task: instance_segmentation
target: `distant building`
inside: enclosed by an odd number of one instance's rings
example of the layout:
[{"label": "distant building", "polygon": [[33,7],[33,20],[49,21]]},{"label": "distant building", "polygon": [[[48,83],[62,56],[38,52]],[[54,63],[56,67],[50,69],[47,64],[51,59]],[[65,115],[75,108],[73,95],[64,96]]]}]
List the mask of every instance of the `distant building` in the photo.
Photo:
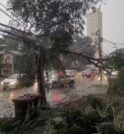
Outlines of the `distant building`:
[{"label": "distant building", "polygon": [[17,51],[8,50],[7,47],[7,45],[5,44],[0,44],[0,55],[1,63],[0,63],[2,66],[0,69],[0,75],[3,76],[8,76],[14,73],[14,59],[15,55],[22,55],[20,51],[17,50]]},{"label": "distant building", "polygon": [[3,55],[5,52],[7,48],[7,45],[5,44],[0,44],[0,55]]},{"label": "distant building", "polygon": [[91,37],[93,40],[94,40],[94,42],[97,37],[98,36],[94,34],[96,34],[98,30],[100,30],[100,34],[102,37],[102,13],[99,7],[98,9],[96,9],[93,13],[89,13],[87,16],[87,36]]},{"label": "distant building", "polygon": [[14,73],[14,67],[13,58],[13,54],[10,53],[12,52],[6,52],[8,53],[4,53],[3,56],[2,66],[1,73],[2,76],[8,76]]},{"label": "distant building", "polygon": [[[98,40],[98,32],[100,32],[100,37],[102,37],[102,13],[100,9],[101,8],[97,8],[94,12],[88,14],[87,17],[87,36],[91,37],[93,41],[93,45],[96,45],[97,48]],[[98,57],[98,48],[96,52],[96,57]],[[102,46],[101,47],[102,49]]]}]

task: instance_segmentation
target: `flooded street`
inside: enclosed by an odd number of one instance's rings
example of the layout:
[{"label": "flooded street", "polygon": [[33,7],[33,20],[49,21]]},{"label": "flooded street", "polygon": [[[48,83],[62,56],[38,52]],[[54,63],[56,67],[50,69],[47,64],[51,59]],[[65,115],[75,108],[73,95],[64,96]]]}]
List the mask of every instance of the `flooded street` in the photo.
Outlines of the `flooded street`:
[{"label": "flooded street", "polygon": [[[104,84],[103,86],[99,86],[95,84],[99,84],[95,81],[92,81],[89,79],[82,78],[80,75],[76,75],[76,83],[74,88],[68,88],[70,87],[64,88],[54,89],[46,90],[47,99],[50,105],[51,106],[55,106],[56,104],[63,103],[66,101],[77,99],[78,99],[83,96],[85,96],[91,94],[105,94],[107,91],[107,87],[105,83]],[[2,91],[2,89],[0,89],[0,117],[14,117],[14,106],[12,100],[12,99],[25,94],[33,93],[37,93],[37,90],[35,86],[34,86],[30,88],[19,89],[13,90]]]},{"label": "flooded street", "polygon": [[20,89],[14,90],[0,91],[0,117],[5,117],[3,116],[8,117],[14,117],[14,106],[12,100],[13,99],[19,96],[30,93],[35,93],[32,89],[32,88],[28,89]]}]

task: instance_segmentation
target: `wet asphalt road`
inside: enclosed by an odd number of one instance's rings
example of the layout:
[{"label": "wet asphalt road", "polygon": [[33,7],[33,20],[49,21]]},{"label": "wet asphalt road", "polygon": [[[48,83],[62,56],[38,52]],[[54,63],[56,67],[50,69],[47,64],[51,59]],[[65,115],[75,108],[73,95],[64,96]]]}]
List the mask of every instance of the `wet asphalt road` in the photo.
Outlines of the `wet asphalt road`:
[{"label": "wet asphalt road", "polygon": [[[98,88],[95,86],[93,85],[97,83],[97,81],[93,81],[89,79],[85,79],[80,76],[80,74],[77,74],[76,77],[76,83],[74,88],[68,88],[70,87],[55,89],[46,90],[46,94],[48,102],[49,102],[50,106],[55,106],[57,104],[62,103],[66,101],[68,101],[75,98],[76,99],[78,99],[84,95],[95,94],[105,94],[107,90],[106,88]],[[14,117],[14,106],[12,100],[12,99],[25,94],[33,93],[37,93],[37,89],[35,85],[33,87],[29,88],[20,89],[10,90],[2,91],[2,89],[0,86],[0,117]],[[105,82],[104,84],[106,84]]]}]

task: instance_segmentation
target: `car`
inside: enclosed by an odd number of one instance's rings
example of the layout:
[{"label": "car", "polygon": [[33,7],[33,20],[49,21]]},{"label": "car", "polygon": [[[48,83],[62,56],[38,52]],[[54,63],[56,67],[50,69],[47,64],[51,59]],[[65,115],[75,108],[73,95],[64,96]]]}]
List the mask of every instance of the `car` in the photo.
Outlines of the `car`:
[{"label": "car", "polygon": [[[54,71],[56,70],[52,71],[49,71],[49,75],[47,76],[44,72],[44,86],[47,88],[55,88],[63,86],[68,86],[73,87],[75,83],[75,71],[71,70],[59,71]],[[35,76],[35,85],[37,85],[37,80]]]},{"label": "car", "polygon": [[73,87],[75,83],[75,79],[74,75],[67,75],[65,70],[65,73],[61,72],[58,72],[58,75],[52,75],[50,79],[49,78],[50,87],[54,88],[64,86],[65,87],[66,86]]},{"label": "car", "polygon": [[97,74],[97,70],[93,68],[91,69],[92,68],[88,68],[86,69],[81,72],[82,77],[91,77],[92,74]]},{"label": "car", "polygon": [[17,88],[17,87],[19,83],[18,78],[23,75],[17,74],[13,74],[11,75],[2,81],[1,82],[1,83],[3,90],[10,89],[12,89]]}]

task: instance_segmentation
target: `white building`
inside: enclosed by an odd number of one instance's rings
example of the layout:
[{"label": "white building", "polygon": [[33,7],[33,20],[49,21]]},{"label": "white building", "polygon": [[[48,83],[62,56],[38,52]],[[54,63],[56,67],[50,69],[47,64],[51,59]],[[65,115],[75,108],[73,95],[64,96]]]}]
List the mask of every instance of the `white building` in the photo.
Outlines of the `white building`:
[{"label": "white building", "polygon": [[[98,46],[99,40],[98,42],[99,35],[99,33],[101,38],[102,36],[102,13],[100,9],[101,8],[97,8],[94,12],[88,14],[87,17],[87,36],[91,37],[93,41],[93,45],[96,45],[97,50],[96,55],[96,57],[99,57],[98,52]],[[101,50],[102,48],[102,42],[101,44]]]},{"label": "white building", "polygon": [[102,37],[102,13],[99,7],[98,9],[96,9],[93,13],[89,13],[87,16],[87,36],[92,37],[90,38],[95,39],[95,37],[98,37],[94,34],[98,33],[96,32],[100,30],[100,34]]}]

